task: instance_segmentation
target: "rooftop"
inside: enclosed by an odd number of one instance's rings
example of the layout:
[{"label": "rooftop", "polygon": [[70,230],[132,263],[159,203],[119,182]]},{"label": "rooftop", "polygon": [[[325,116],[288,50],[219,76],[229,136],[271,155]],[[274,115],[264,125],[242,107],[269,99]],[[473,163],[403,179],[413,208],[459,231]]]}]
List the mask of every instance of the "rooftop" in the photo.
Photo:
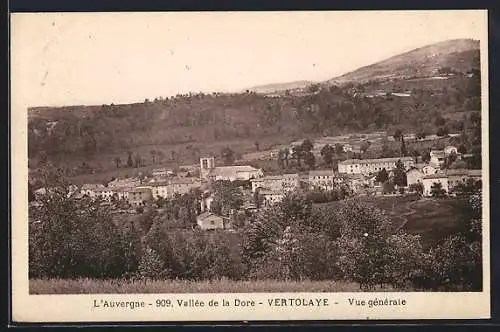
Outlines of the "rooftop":
[{"label": "rooftop", "polygon": [[333,170],[327,169],[325,170],[315,170],[309,171],[309,176],[333,176]]},{"label": "rooftop", "polygon": [[271,175],[265,176],[264,177],[257,179],[253,179],[249,181],[253,182],[257,182],[269,180],[277,180],[290,179],[299,178],[299,174],[297,173],[294,173],[292,174]]},{"label": "rooftop", "polygon": [[348,159],[339,163],[340,164],[345,165],[354,164],[369,163],[367,164],[376,163],[383,163],[398,162],[396,161],[400,160],[403,162],[408,161],[406,162],[413,161],[414,161],[413,157],[396,157],[392,158],[388,158],[370,159]]}]

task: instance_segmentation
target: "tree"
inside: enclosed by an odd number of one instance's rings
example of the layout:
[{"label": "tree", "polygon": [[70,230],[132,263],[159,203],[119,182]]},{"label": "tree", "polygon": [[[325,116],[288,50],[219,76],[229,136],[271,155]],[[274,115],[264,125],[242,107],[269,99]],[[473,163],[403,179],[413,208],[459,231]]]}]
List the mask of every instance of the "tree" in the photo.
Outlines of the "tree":
[{"label": "tree", "polygon": [[424,163],[428,163],[430,160],[431,159],[430,154],[430,150],[425,151],[422,155],[422,160]]},{"label": "tree", "polygon": [[120,157],[116,156],[118,157],[115,157],[114,161],[116,165],[117,168],[120,168],[121,162],[121,161]]},{"label": "tree", "polygon": [[331,166],[332,164],[333,158],[335,151],[330,145],[327,144],[323,146],[320,152],[321,156],[322,156],[325,163],[326,164]]},{"label": "tree", "polygon": [[393,172],[393,183],[399,187],[403,187],[407,185],[407,179],[405,167],[401,160],[396,161],[396,166]]},{"label": "tree", "polygon": [[308,167],[310,169],[314,169],[315,167],[315,157],[313,153],[309,151],[305,152],[303,157],[304,161],[304,162]]},{"label": "tree", "polygon": [[221,156],[225,165],[230,165],[234,163],[235,158],[234,153],[229,147],[226,147],[222,150],[221,155]]},{"label": "tree", "polygon": [[301,150],[304,152],[311,152],[314,146],[313,142],[309,139],[307,138],[302,142],[301,146]]},{"label": "tree", "polygon": [[292,157],[296,160],[297,164],[300,168],[301,165],[301,162],[303,154],[303,151],[301,146],[299,145],[297,145],[292,148]]},{"label": "tree", "polygon": [[157,152],[155,150],[151,150],[150,153],[152,159],[152,163],[153,165],[157,163],[156,162]]},{"label": "tree", "polygon": [[408,153],[404,139],[403,135],[402,137],[401,135],[401,147],[400,145],[401,152],[401,156],[403,157],[408,155]]},{"label": "tree", "polygon": [[416,138],[419,139],[425,139],[427,135],[426,131],[424,129],[420,129],[416,134]]},{"label": "tree", "polygon": [[135,168],[137,168],[141,167],[142,158],[141,157],[139,154],[140,153],[136,153],[135,158],[134,156]]},{"label": "tree", "polygon": [[133,167],[133,164],[132,153],[130,150],[128,153],[127,166],[129,167]]},{"label": "tree", "polygon": [[240,189],[234,185],[231,181],[219,180],[214,183],[214,199],[211,205],[213,206],[217,206],[221,209],[218,212],[224,215],[229,215],[232,210],[238,210],[243,204],[243,194]]},{"label": "tree", "polygon": [[389,179],[389,175],[385,168],[384,168],[378,172],[375,179],[377,181],[375,182],[384,183]]},{"label": "tree", "polygon": [[416,182],[418,183],[414,183],[409,186],[409,191],[412,192],[418,193],[420,195],[424,194],[423,193],[423,184],[420,182]]},{"label": "tree", "polygon": [[335,146],[335,153],[337,156],[341,156],[344,152],[342,144],[338,143],[336,143]]},{"label": "tree", "polygon": [[446,191],[442,188],[442,184],[439,182],[434,182],[431,187],[431,196],[434,197],[439,198],[443,197],[446,193]]},{"label": "tree", "polygon": [[400,139],[402,136],[402,131],[400,129],[396,129],[393,135],[395,141],[400,140]]},{"label": "tree", "polygon": [[449,134],[448,128],[445,126],[441,127],[439,127],[436,133],[437,136],[441,137],[445,136]]},{"label": "tree", "polygon": [[366,152],[370,146],[370,142],[366,140],[365,140],[361,143],[360,148],[360,149],[362,153],[366,153]]},{"label": "tree", "polygon": [[435,125],[441,127],[445,125],[446,123],[445,119],[440,116],[438,116],[435,121]]},{"label": "tree", "polygon": [[164,264],[157,252],[153,249],[147,247],[141,258],[138,269],[138,273],[137,273],[140,278],[147,279],[151,279],[156,280],[164,277]]},{"label": "tree", "polygon": [[255,141],[254,143],[256,150],[256,151],[260,151],[260,145],[259,141]]}]

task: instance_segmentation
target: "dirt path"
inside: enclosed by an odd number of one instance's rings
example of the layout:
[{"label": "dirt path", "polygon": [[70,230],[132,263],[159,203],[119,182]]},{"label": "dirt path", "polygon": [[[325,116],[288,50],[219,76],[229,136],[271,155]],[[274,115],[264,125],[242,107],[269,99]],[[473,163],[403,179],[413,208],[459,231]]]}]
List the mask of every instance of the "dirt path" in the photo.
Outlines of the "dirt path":
[{"label": "dirt path", "polygon": [[410,209],[410,211],[404,213],[398,216],[399,218],[403,220],[403,221],[400,226],[396,229],[396,232],[403,228],[407,223],[408,222],[408,218],[407,217],[417,212],[413,207],[414,204],[419,202],[423,200],[421,199],[420,199],[410,203],[408,206]]}]

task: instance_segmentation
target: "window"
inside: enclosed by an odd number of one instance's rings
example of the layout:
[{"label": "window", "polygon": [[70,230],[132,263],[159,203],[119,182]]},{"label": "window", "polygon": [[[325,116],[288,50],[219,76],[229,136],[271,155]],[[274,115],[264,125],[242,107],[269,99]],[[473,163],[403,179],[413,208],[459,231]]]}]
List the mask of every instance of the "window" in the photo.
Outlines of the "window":
[{"label": "window", "polygon": [[215,221],[214,220],[210,220],[210,224],[213,225],[215,225]]}]

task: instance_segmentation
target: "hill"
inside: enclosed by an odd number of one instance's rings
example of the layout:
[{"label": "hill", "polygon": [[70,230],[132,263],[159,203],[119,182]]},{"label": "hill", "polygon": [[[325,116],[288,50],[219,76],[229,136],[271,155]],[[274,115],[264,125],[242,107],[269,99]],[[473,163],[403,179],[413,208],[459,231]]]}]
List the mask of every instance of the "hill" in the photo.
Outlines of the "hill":
[{"label": "hill", "polygon": [[[436,133],[438,129],[457,132],[467,129],[472,115],[481,109],[479,71],[469,71],[480,66],[476,41],[462,40],[442,43],[421,48],[342,76],[345,82],[356,83],[347,86],[341,85],[313,84],[304,89],[309,82],[303,81],[287,84],[274,84],[254,88],[260,91],[269,91],[280,88],[294,88],[301,93],[258,93],[251,91],[240,93],[185,94],[169,98],[161,98],[134,104],[54,107],[36,107],[28,110],[28,153],[30,170],[36,170],[50,162],[63,167],[70,177],[98,173],[111,173],[127,169],[128,159],[139,159],[142,166],[195,164],[201,155],[211,154],[219,156],[223,148],[228,147],[234,151],[236,159],[241,154],[282,144],[307,137],[332,136],[342,134],[363,133],[384,130],[391,132],[398,128],[406,132],[424,131],[428,133]],[[447,74],[442,79],[434,80],[427,77],[409,76],[409,69],[421,68],[417,75],[425,75],[436,69]],[[390,80],[375,79],[390,76]],[[467,148],[471,148],[472,142],[467,142]]]},{"label": "hill", "polygon": [[406,79],[420,77],[428,77],[436,75],[457,72],[467,72],[474,69],[479,70],[479,41],[471,39],[455,39],[437,43],[412,50],[377,63],[366,66],[332,79],[324,83],[330,84],[363,83],[374,80],[397,79]]}]

